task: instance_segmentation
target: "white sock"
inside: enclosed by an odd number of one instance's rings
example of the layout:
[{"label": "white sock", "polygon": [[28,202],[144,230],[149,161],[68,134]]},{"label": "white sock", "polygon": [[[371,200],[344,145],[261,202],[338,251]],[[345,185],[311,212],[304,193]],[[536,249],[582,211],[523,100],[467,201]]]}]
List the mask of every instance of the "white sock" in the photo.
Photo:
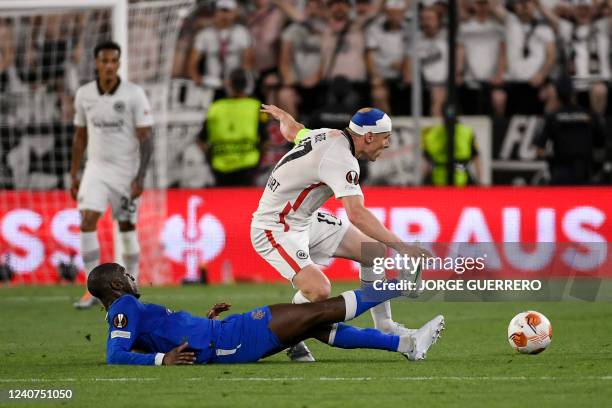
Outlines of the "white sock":
[{"label": "white sock", "polygon": [[122,254],[124,265],[128,273],[130,273],[137,281],[139,272],[139,262],[140,248],[136,230],[132,230],[134,231],[121,232],[120,235],[122,242],[123,250],[123,254]]},{"label": "white sock", "polygon": [[353,319],[356,315],[357,311],[357,301],[356,296],[354,291],[347,291],[340,294],[345,299],[345,317],[344,321],[348,321]]},{"label": "white sock", "polygon": [[399,352],[406,353],[411,352],[414,347],[414,339],[409,337],[412,337],[410,336],[400,336],[400,338],[397,350]]},{"label": "white sock", "polygon": [[88,276],[92,269],[98,265],[100,261],[100,250],[99,243],[97,235],[97,230],[92,232],[81,232],[80,235],[81,250],[81,254],[84,264],[86,275]]},{"label": "white sock", "polygon": [[375,328],[383,332],[390,332],[393,326],[393,322],[391,312],[391,306],[389,300],[369,309],[373,319]]},{"label": "white sock", "polygon": [[297,291],[299,292],[296,292],[292,300],[293,305],[294,304],[297,304],[310,303],[310,300],[305,297],[301,291]]}]

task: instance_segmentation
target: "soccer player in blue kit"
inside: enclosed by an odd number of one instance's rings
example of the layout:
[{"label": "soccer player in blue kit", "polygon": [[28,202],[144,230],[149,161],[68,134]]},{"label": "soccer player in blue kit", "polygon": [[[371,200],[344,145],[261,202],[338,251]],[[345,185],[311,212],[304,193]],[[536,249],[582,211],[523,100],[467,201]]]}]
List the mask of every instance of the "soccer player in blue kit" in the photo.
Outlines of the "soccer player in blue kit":
[{"label": "soccer player in blue kit", "polygon": [[107,312],[109,331],[107,342],[107,364],[162,365],[253,362],[281,351],[310,337],[339,348],[359,348],[378,349],[399,352],[410,360],[423,360],[428,349],[439,337],[442,326],[432,323],[429,331],[420,329],[420,334],[391,335],[375,329],[360,329],[341,323],[352,319],[380,303],[402,295],[400,291],[373,291],[373,287],[344,292],[339,296],[319,302],[299,304],[279,304],[259,307],[245,313],[232,315],[222,320],[215,319],[221,312],[229,309],[230,305],[224,303],[215,305],[208,313],[208,318],[194,316],[184,311],[174,312],[161,305],[140,303],[138,289],[133,277],[121,265],[114,263],[105,263],[94,268],[89,275],[87,284],[89,292],[101,300]]}]

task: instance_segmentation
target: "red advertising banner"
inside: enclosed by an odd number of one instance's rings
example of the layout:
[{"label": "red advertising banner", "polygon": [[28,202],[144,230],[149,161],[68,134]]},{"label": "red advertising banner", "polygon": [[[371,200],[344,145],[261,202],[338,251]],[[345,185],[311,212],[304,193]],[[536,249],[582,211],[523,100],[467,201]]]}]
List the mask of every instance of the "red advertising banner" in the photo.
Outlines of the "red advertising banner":
[{"label": "red advertising banner", "polygon": [[[365,188],[366,206],[372,210],[380,220],[404,241],[426,243],[496,243],[487,249],[489,269],[499,271],[500,277],[529,273],[532,277],[556,264],[555,273],[581,272],[603,277],[612,277],[612,262],[608,243],[612,242],[612,188],[503,188],[438,189],[430,188]],[[253,282],[283,280],[252,248],[250,238],[250,216],[257,206],[261,189],[238,189],[172,190],[148,194],[165,194],[166,209],[152,221],[150,210],[140,212],[139,233],[141,245],[141,283],[174,284],[187,279],[196,280],[204,270],[208,282],[249,281]],[[73,257],[78,267],[82,268],[79,252],[79,215],[73,200],[64,192],[26,192],[2,191],[0,202],[0,263],[7,264],[14,273],[13,283],[52,283],[58,281],[57,265]],[[324,270],[331,280],[352,280],[358,278],[358,266],[351,261],[335,260]],[[108,212],[99,225],[103,261],[113,260],[111,222]],[[340,201],[330,199],[324,208],[336,216],[346,217]],[[555,249],[534,247],[533,242],[566,243]],[[517,243],[506,247],[502,243]],[[79,281],[85,280],[81,271]]]}]

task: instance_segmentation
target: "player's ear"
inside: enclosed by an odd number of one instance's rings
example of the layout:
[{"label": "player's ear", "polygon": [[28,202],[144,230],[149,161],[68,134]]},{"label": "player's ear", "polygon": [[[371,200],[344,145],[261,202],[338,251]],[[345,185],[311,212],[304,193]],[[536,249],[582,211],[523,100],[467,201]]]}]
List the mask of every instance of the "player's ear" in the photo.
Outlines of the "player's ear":
[{"label": "player's ear", "polygon": [[124,287],[123,283],[121,280],[117,279],[112,279],[110,285],[113,290],[122,290]]},{"label": "player's ear", "polygon": [[367,132],[364,137],[367,143],[372,143],[372,142],[374,139],[374,134],[371,132]]}]

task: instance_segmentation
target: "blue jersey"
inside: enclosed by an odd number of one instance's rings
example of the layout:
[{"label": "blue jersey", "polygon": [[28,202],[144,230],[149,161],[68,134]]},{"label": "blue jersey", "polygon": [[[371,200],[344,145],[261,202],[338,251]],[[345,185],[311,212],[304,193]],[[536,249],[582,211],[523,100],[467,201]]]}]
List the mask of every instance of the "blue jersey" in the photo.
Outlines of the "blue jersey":
[{"label": "blue jersey", "polygon": [[[212,340],[222,321],[193,316],[186,312],[173,312],[162,306],[154,304],[144,304],[131,295],[123,295],[112,303],[107,316],[109,327],[109,332],[107,342],[107,363],[112,364],[127,364],[154,365],[156,353],[166,353],[187,341],[188,348],[196,353],[197,362],[207,362],[212,356]],[[132,352],[133,348],[147,354]]]},{"label": "blue jersey", "polygon": [[196,363],[231,363],[252,362],[284,348],[274,333],[269,330],[268,325],[271,315],[268,307],[257,308],[243,314],[232,315],[223,320],[215,320],[194,316],[186,312],[173,312],[162,306],[154,304],[143,304],[133,296],[126,294],[114,301],[108,311],[107,317],[109,326],[109,332],[107,342],[107,363],[113,364],[159,365],[162,361],[163,355],[187,341],[189,350],[194,351],[196,355]]}]

